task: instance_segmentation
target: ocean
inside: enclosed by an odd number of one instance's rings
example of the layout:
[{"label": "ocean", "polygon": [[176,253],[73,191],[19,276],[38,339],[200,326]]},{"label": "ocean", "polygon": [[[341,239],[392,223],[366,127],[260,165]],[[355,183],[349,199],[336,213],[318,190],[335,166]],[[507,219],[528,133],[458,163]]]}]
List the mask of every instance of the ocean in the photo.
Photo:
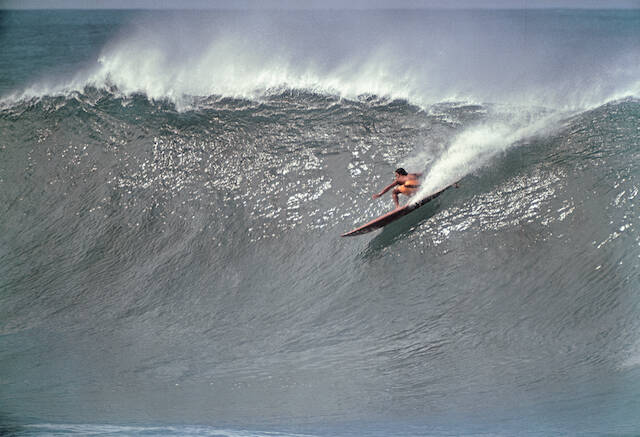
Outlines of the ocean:
[{"label": "ocean", "polygon": [[[495,436],[633,436],[640,430],[640,10],[424,10],[412,10],[0,11],[0,434],[15,436]],[[423,173],[421,196],[459,180],[461,185],[380,231],[349,239],[339,235],[394,208],[390,193],[374,201],[371,196],[390,183],[397,167]]]}]

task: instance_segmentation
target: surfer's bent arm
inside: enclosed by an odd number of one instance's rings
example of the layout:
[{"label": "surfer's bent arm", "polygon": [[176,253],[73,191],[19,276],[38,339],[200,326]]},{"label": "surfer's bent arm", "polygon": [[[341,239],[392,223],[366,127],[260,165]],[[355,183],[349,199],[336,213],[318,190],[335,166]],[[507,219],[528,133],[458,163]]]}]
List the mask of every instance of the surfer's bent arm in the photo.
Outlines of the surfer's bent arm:
[{"label": "surfer's bent arm", "polygon": [[392,188],[399,183],[396,181],[394,181],[383,189],[380,193],[373,194],[373,197],[374,199],[379,197],[383,195]]}]

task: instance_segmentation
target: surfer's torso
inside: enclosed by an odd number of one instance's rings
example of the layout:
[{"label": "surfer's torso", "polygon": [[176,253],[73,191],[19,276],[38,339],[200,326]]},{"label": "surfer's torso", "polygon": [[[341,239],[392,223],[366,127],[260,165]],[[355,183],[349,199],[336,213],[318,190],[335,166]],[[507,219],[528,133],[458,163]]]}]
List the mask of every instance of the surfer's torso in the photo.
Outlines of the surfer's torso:
[{"label": "surfer's torso", "polygon": [[409,196],[416,192],[420,185],[418,175],[414,173],[411,173],[407,175],[401,175],[397,176],[396,180],[397,184],[397,188],[401,193]]}]

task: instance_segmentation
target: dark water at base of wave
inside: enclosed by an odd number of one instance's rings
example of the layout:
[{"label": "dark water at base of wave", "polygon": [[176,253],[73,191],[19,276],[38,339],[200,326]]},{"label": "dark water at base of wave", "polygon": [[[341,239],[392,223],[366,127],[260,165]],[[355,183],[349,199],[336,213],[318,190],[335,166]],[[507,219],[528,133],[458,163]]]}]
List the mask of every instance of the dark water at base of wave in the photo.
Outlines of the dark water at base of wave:
[{"label": "dark water at base of wave", "polygon": [[[47,97],[6,107],[0,114],[0,345],[2,413],[5,434],[95,435],[527,435],[602,434],[633,435],[640,427],[640,340],[638,177],[640,102],[625,99],[555,120],[543,129],[522,129],[546,118],[546,111],[485,105],[441,104],[422,109],[400,101],[371,98],[348,100],[317,94],[287,92],[259,100],[208,99],[193,110],[178,112],[172,104],[89,89],[68,97]],[[356,239],[340,239],[338,234],[389,209],[391,200],[371,202],[371,193],[386,185],[398,164],[425,170],[428,179],[446,171],[462,177],[461,186],[380,232]]]}]

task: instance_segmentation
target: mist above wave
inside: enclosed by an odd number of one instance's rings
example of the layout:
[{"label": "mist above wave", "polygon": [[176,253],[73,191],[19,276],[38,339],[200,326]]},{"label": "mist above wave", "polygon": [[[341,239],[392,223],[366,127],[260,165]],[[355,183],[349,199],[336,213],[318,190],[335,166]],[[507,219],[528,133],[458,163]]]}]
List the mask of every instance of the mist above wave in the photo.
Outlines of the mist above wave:
[{"label": "mist above wave", "polygon": [[14,99],[83,90],[86,86],[115,89],[126,95],[141,93],[152,99],[167,99],[182,107],[194,96],[220,96],[252,99],[289,89],[304,90],[351,99],[363,95],[405,100],[423,107],[442,101],[490,102],[565,109],[591,106],[629,95],[639,95],[638,67],[640,56],[633,33],[633,18],[599,12],[565,15],[559,12],[509,11],[351,11],[241,12],[237,11],[179,12],[143,12],[103,48],[94,65],[63,81],[40,81]]}]

